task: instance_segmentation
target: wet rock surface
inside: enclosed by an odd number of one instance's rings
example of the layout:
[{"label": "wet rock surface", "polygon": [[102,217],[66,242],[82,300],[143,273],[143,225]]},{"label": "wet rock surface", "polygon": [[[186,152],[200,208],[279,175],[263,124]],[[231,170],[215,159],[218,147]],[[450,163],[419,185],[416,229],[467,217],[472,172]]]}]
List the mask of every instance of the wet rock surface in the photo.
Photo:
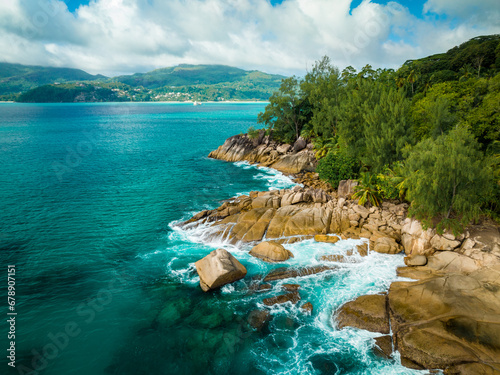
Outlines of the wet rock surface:
[{"label": "wet rock surface", "polygon": [[378,332],[388,334],[390,331],[388,311],[386,306],[387,302],[387,295],[367,295],[359,297],[355,300],[344,304],[340,309],[336,320],[339,328],[343,328],[347,326],[363,329],[373,332]]},{"label": "wet rock surface", "polygon": [[263,329],[267,323],[272,319],[271,314],[266,310],[254,310],[252,311],[251,311],[247,319],[248,322],[251,327],[259,331]]},{"label": "wet rock surface", "polygon": [[375,338],[375,345],[373,349],[375,354],[381,357],[386,359],[390,359],[392,357],[393,349],[392,338],[389,334],[384,336],[378,337]]},{"label": "wet rock surface", "polygon": [[[258,245],[264,238],[279,245],[309,239],[333,244],[339,239],[367,239],[365,244],[357,246],[345,254],[326,254],[317,258],[325,262],[347,262],[359,255],[367,257],[369,250],[387,254],[396,254],[404,250],[406,267],[398,268],[398,275],[414,280],[393,282],[387,295],[374,295],[362,296],[343,305],[334,315],[338,328],[350,326],[391,335],[376,338],[376,352],[387,357],[391,355],[393,347],[401,353],[402,363],[408,367],[421,369],[441,368],[448,374],[500,374],[500,233],[497,225],[487,224],[470,227],[462,234],[457,236],[450,232],[438,233],[432,228],[425,229],[417,220],[407,217],[408,204],[395,202],[385,202],[379,207],[365,207],[350,199],[355,182],[344,181],[338,193],[319,180],[312,167],[311,146],[301,141],[296,145],[279,145],[264,137],[252,141],[245,136],[236,136],[229,139],[210,156],[224,160],[233,161],[245,160],[296,174],[296,180],[306,185],[278,191],[256,192],[224,202],[219,208],[200,212],[181,225],[188,227],[200,225],[210,227],[210,235],[236,244],[240,242]],[[320,264],[308,267],[275,268],[255,284],[254,291],[272,289],[272,284],[262,284],[284,279],[302,277],[336,269],[331,265]],[[300,301],[300,289],[294,284],[286,284],[281,287],[286,293],[263,299],[265,307],[290,302],[295,305]],[[264,327],[269,318],[264,309],[253,313],[251,326],[258,330]],[[174,306],[170,312],[167,308],[160,317],[164,325],[175,324],[177,312],[182,310],[183,306]],[[259,254],[261,259],[283,259],[287,257],[280,247],[272,245],[277,251],[267,249]],[[303,311],[313,311],[310,302],[302,304]]]},{"label": "wet rock surface", "polygon": [[313,311],[313,306],[311,302],[308,302],[304,303],[301,307],[301,308],[303,311],[311,314]]},{"label": "wet rock surface", "polygon": [[291,292],[289,293],[276,296],[267,298],[264,299],[263,302],[265,305],[270,306],[277,304],[282,304],[287,302],[291,302],[292,304],[296,304],[300,299],[300,295],[296,290],[295,292]]},{"label": "wet rock surface", "polygon": [[415,278],[415,282],[393,282],[387,296],[363,296],[341,307],[336,318],[339,328],[350,326],[382,333],[389,333],[389,322],[392,329],[394,346],[401,354],[402,361],[406,366],[414,368],[440,368],[451,374],[474,373],[469,370],[495,374],[500,372],[500,265],[490,268],[483,268],[467,274],[454,272],[455,269],[442,270],[437,271],[429,267],[416,267],[402,273],[402,276]]},{"label": "wet rock surface", "polygon": [[253,163],[257,163],[264,166],[273,168],[287,174],[293,174],[305,171],[314,172],[317,164],[315,156],[312,150],[312,145],[307,143],[304,139],[299,138],[293,146],[278,143],[272,140],[267,136],[253,140],[246,135],[236,135],[227,139],[217,150],[212,151],[209,155],[211,158],[234,162],[237,161],[247,161]]},{"label": "wet rock surface", "polygon": [[227,284],[238,280],[244,277],[247,273],[246,268],[233,256],[226,249],[218,249],[213,251],[208,255],[195,263],[196,269],[200,278],[200,287],[206,292],[220,287]]},{"label": "wet rock surface", "polygon": [[322,266],[317,266],[297,268],[284,268],[286,267],[276,269],[272,271],[264,278],[264,282],[266,282],[284,279],[291,278],[299,277],[303,277],[323,272],[335,269],[325,265],[320,265]]},{"label": "wet rock surface", "polygon": [[251,255],[267,262],[282,262],[287,260],[291,257],[293,257],[293,255],[290,251],[286,249],[280,244],[273,242],[263,241],[251,249],[250,254]]}]

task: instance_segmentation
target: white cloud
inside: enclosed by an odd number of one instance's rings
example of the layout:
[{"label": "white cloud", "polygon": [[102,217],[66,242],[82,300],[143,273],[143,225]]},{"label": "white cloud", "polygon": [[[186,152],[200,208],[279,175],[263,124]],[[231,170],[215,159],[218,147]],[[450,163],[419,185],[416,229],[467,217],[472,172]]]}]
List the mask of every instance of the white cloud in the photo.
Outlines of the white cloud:
[{"label": "white cloud", "polygon": [[[34,64],[76,67],[90,72],[107,74],[130,73],[183,63],[215,63],[287,74],[301,74],[317,60],[327,53],[340,68],[350,65],[359,68],[369,63],[376,67],[397,67],[407,59],[444,51],[476,35],[500,32],[500,22],[475,23],[469,16],[464,22],[453,23],[415,18],[407,9],[396,2],[382,5],[365,0],[349,14],[351,0],[285,0],[281,5],[272,7],[267,0],[95,0],[71,14],[61,0],[9,0],[0,4],[0,45],[4,61]],[[425,12],[453,14],[449,7],[452,0],[428,0]],[[457,0],[468,13],[471,1]],[[456,16],[464,10],[456,10]],[[489,19],[496,17],[490,12]]]},{"label": "white cloud", "polygon": [[468,19],[472,18],[475,22],[479,21],[486,22],[495,22],[498,26],[500,11],[500,2],[497,0],[428,0],[424,5],[424,13],[431,12],[439,14],[446,14],[453,17],[459,17],[463,19]]}]

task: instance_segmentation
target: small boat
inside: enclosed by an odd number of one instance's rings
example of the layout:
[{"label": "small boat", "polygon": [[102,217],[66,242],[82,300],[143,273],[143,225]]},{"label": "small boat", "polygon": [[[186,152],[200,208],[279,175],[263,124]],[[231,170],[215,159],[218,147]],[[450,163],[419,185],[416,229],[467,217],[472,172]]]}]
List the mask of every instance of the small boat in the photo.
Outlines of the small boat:
[{"label": "small boat", "polygon": [[195,101],[193,104],[194,106],[201,105],[203,104],[200,102]]}]

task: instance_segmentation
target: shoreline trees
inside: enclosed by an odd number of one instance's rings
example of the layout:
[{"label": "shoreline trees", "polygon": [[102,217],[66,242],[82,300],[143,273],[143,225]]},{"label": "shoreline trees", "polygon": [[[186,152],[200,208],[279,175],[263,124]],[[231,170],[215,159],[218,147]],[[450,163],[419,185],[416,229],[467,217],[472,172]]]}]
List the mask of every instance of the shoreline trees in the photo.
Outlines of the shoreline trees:
[{"label": "shoreline trees", "polygon": [[[390,69],[374,69],[367,64],[359,73],[349,66],[340,73],[327,56],[317,62],[301,82],[295,77],[284,80],[279,92],[275,93],[265,111],[259,115],[259,122],[266,124],[275,140],[292,143],[300,136],[312,140],[317,151],[319,177],[328,181],[336,188],[340,179],[355,178],[361,173],[361,187],[373,191],[374,185],[382,198],[393,199],[401,195],[410,202],[412,214],[442,228],[458,228],[483,214],[499,218],[500,183],[499,179],[500,123],[500,35],[475,38],[445,53],[418,60],[409,60],[397,71]],[[370,186],[362,187],[363,181],[369,181]]]}]

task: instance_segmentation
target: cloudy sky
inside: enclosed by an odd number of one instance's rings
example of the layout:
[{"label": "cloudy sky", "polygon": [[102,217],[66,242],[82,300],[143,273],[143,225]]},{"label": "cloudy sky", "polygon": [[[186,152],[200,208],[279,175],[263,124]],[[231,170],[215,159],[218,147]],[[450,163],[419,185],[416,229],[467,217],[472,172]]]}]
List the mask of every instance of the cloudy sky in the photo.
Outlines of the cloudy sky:
[{"label": "cloudy sky", "polygon": [[313,62],[327,54],[340,69],[350,65],[359,69],[368,63],[375,67],[398,67],[408,58],[417,58],[444,51],[475,36],[500,33],[500,0],[401,0],[395,1],[371,0],[68,0],[3,0],[0,4],[0,61],[36,65],[74,67],[93,73],[112,75],[141,72],[182,63],[205,64],[223,64],[275,73],[303,75]]}]

